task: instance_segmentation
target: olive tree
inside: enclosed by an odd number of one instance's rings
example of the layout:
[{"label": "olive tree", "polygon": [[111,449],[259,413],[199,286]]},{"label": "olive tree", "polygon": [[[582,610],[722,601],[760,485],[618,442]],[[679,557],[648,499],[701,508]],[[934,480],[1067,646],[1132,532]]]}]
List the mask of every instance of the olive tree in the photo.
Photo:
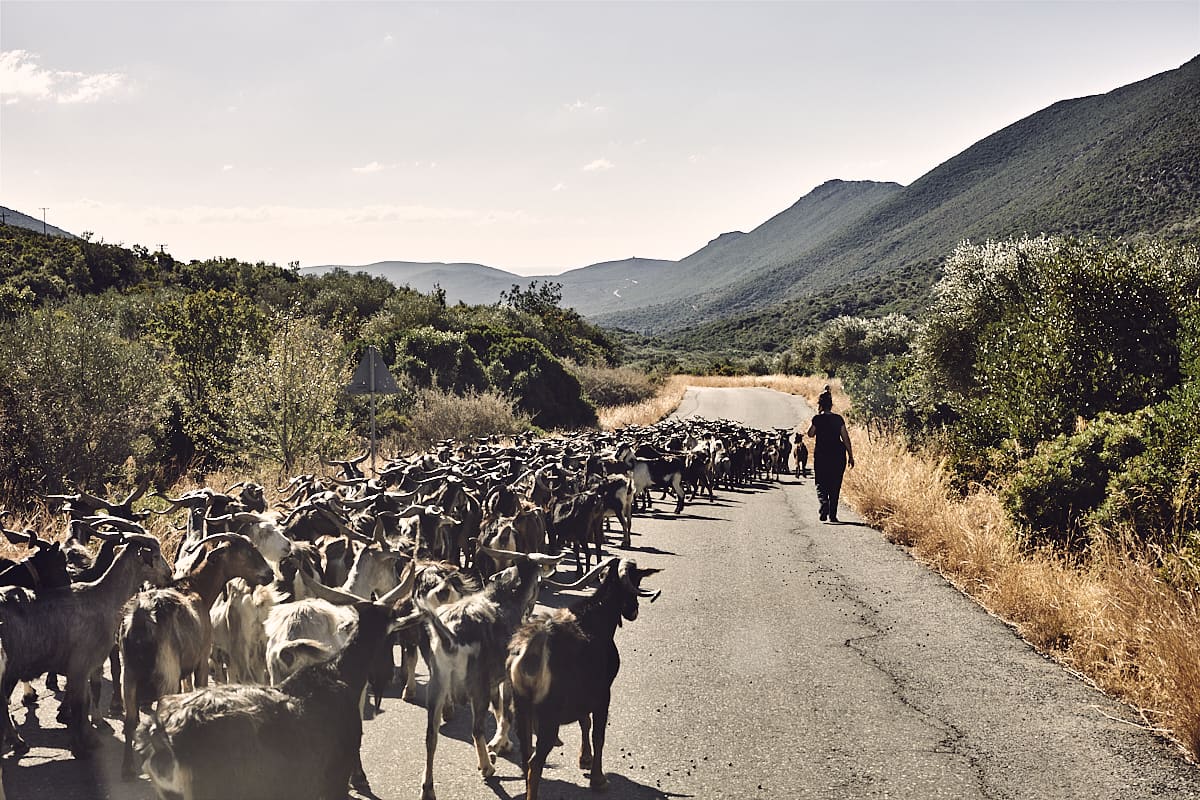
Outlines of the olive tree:
[{"label": "olive tree", "polygon": [[285,475],[308,459],[340,452],[345,448],[349,434],[347,422],[338,403],[351,374],[345,345],[339,336],[321,328],[314,319],[283,315],[276,319],[264,353],[245,352],[234,371],[231,395],[231,415],[246,453],[252,459],[276,463]]}]

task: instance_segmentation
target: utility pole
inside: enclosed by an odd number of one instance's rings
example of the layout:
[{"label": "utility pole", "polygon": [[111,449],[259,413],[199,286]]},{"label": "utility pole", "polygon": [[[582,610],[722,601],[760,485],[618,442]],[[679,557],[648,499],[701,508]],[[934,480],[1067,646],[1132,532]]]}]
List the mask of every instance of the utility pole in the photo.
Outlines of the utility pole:
[{"label": "utility pole", "polygon": [[44,236],[47,235],[46,214],[48,207],[40,207],[43,212],[43,232]]},{"label": "utility pole", "polygon": [[7,211],[3,210],[0,210],[0,225],[6,225]]}]

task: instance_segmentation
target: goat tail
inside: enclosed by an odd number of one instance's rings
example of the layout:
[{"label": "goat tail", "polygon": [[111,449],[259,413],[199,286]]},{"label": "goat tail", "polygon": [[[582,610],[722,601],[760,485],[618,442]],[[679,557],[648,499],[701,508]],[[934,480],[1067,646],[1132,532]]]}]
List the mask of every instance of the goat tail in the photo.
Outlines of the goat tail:
[{"label": "goat tail", "polygon": [[424,617],[428,627],[438,639],[442,648],[449,653],[455,652],[458,647],[454,633],[447,627],[435,610],[431,609],[424,598],[414,598],[414,604]]},{"label": "goat tail", "polygon": [[160,619],[153,606],[134,604],[129,610],[123,622],[120,639],[120,649],[123,667],[123,682],[135,688],[139,705],[148,704],[165,694],[174,693],[178,688],[164,686],[158,663],[163,634],[160,630]]},{"label": "goat tail", "polygon": [[509,677],[515,694],[530,700],[535,704],[540,704],[549,693],[552,677],[549,668],[549,632],[545,627],[540,627],[531,633],[519,644],[510,657],[509,668]]}]

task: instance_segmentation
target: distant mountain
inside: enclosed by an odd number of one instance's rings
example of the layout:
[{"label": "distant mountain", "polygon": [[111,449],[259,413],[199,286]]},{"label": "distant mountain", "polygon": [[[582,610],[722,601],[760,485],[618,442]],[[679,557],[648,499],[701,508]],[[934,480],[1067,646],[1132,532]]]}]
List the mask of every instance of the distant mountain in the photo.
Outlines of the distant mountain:
[{"label": "distant mountain", "polygon": [[384,261],[360,266],[328,265],[301,268],[301,274],[321,274],[339,268],[352,272],[359,271],[386,278],[397,286],[406,286],[426,294],[439,285],[446,293],[447,301],[452,304],[462,301],[468,304],[492,304],[499,300],[500,292],[511,289],[513,284],[526,285],[530,279],[514,273],[474,263],[432,263],[396,261]]},{"label": "distant mountain", "polygon": [[[500,292],[517,284],[523,287],[533,280],[561,283],[564,303],[586,316],[638,308],[732,285],[753,270],[777,268],[802,255],[902,188],[898,183],[831,181],[812,191],[795,204],[748,233],[734,232],[722,234],[699,250],[679,261],[633,258],[594,264],[557,274],[525,276],[477,264],[388,261],[358,266],[339,266],[350,271],[364,271],[425,293],[440,285],[450,303],[484,304],[497,302]],[[340,265],[324,265],[300,270],[320,274]]]},{"label": "distant mountain", "polygon": [[1183,66],[1105,94],[1058,102],[981,140],[904,188],[896,183],[828,181],[749,233],[727,232],[680,261],[633,259],[596,264],[555,275],[526,277],[474,264],[416,264],[394,261],[359,267],[423,291],[440,284],[451,302],[492,303],[511,285],[546,279],[563,285],[563,302],[603,325],[667,337],[667,342],[690,348],[736,347],[774,350],[836,315],[918,311],[922,307],[947,255],[963,240],[981,241],[1038,233],[1114,236],[1153,235],[1200,242],[1200,60],[1199,56]]},{"label": "distant mountain", "polygon": [[586,267],[550,278],[563,284],[563,301],[586,316],[616,312],[688,298],[729,287],[758,270],[774,270],[806,254],[902,188],[899,184],[830,180],[749,233],[736,232],[724,233],[681,261],[650,261],[635,259]]},{"label": "distant mountain", "polygon": [[795,259],[776,267],[747,273],[726,287],[639,309],[597,315],[595,322],[646,332],[671,332],[676,343],[691,346],[712,342],[770,349],[785,344],[796,334],[838,314],[919,308],[946,255],[963,239],[978,241],[1038,233],[1128,236],[1147,234],[1192,241],[1200,240],[1200,56],[1181,67],[1101,95],[1059,102],[987,137],[878,204]]},{"label": "distant mountain", "polygon": [[49,224],[43,229],[43,220],[22,213],[9,208],[0,206],[0,218],[2,224],[11,225],[35,231],[40,233],[44,231],[47,235],[71,238],[79,238],[75,235]]}]

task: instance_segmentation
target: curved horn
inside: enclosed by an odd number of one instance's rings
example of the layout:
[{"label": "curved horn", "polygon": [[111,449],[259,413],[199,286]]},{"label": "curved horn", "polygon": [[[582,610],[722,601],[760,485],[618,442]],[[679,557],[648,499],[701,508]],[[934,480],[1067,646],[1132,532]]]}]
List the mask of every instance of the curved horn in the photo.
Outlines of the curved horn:
[{"label": "curved horn", "polygon": [[93,530],[100,525],[105,525],[122,532],[146,535],[148,531],[138,523],[118,517],[103,515],[94,515],[83,518],[83,521]]},{"label": "curved horn", "polygon": [[306,589],[315,597],[337,605],[350,605],[361,602],[365,599],[353,594],[329,587],[313,578],[301,570],[300,575]]},{"label": "curved horn", "polygon": [[403,573],[400,582],[397,586],[379,598],[377,602],[384,605],[396,606],[410,598],[415,584],[415,565],[410,560]]},{"label": "curved horn", "polygon": [[483,544],[478,544],[478,551],[483,553],[494,559],[508,559],[516,561],[528,560],[531,555],[515,551],[510,551],[499,549],[489,547]]},{"label": "curved horn", "polygon": [[610,556],[584,575],[571,584],[564,584],[548,579],[543,582],[562,589],[576,589],[581,588],[591,581],[604,569],[609,566],[614,562],[619,560],[619,556]]},{"label": "curved horn", "polygon": [[186,553],[194,552],[204,544],[209,542],[218,541],[238,541],[238,540],[252,544],[248,538],[240,534],[225,532],[227,533],[219,533],[206,536],[185,548]]}]

